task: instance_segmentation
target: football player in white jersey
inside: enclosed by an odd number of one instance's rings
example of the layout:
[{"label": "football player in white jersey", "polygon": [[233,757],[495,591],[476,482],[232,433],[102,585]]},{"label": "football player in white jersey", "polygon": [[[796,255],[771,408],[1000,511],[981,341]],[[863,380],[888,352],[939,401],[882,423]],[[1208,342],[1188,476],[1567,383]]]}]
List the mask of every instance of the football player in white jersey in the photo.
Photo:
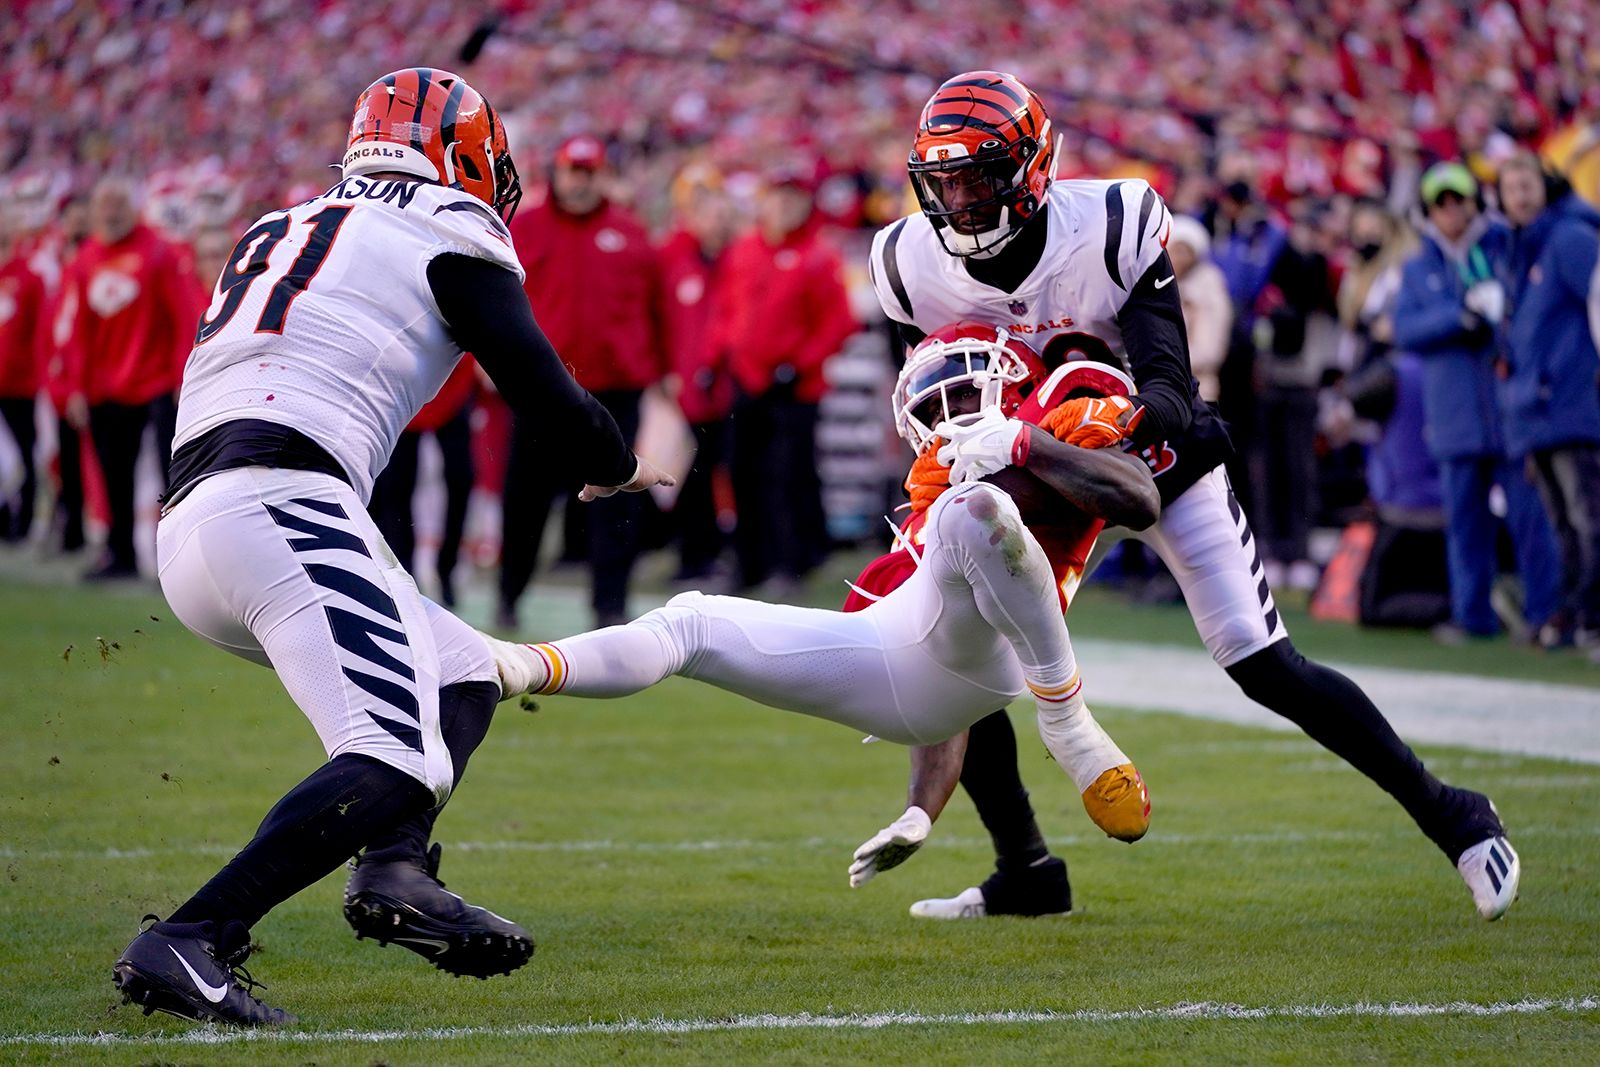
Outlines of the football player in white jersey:
[{"label": "football player in white jersey", "polygon": [[[1002,412],[1019,412],[1041,422],[1052,413],[1034,402],[1042,392],[1060,399],[1068,391],[1063,374],[1045,390],[1035,353],[982,324],[955,324],[920,347],[896,388],[897,426],[923,457],[912,474],[920,480],[898,550],[869,565],[856,589],[870,601],[858,611],[835,611],[687,592],[630,623],[531,646],[492,641],[506,692],[599,697],[630,695],[674,675],[696,679],[770,706],[826,719],[890,742],[924,746],[959,736],[991,707],[1028,691],[1037,706],[1040,737],[1077,789],[1092,820],[1111,837],[1134,842],[1148,830],[1149,795],[1131,762],[1092,717],[1063,619],[1064,579],[1086,554],[1103,519],[1141,527],[1155,520],[1159,500],[1145,466],[1114,449],[1088,449],[1048,428],[1009,421]],[[853,886],[902,861],[919,847],[938,812],[918,806],[920,783],[912,781],[908,809],[893,826],[898,842],[880,835],[858,850],[850,871]],[[1003,461],[966,461],[964,478],[936,458],[954,439],[1009,427]],[[1011,476],[1010,488],[977,480],[998,472]]]},{"label": "football player in white jersey", "polygon": [[543,424],[550,451],[563,457],[586,499],[671,482],[631,450],[607,412],[572,380],[532,317],[506,223],[521,195],[500,117],[463,79],[446,71],[415,67],[382,77],[358,97],[339,183],[308,202],[263,216],[237,241],[199,326],[180,395],[171,484],[158,529],[158,565],[163,594],[184,625],[219,648],[272,668],[319,734],[329,760],[275,804],[250,842],[188,901],[135,937],[113,968],[126,999],[187,1018],[245,1025],[288,1023],[294,1016],[256,1000],[237,970],[249,952],[249,928],[275,906],[365,849],[346,888],[345,912],[358,934],[402,944],[449,972],[484,977],[523,965],[534,946],[523,928],[444,890],[436,878],[440,849],[426,850],[434,819],[485,733],[502,693],[487,639],[419,593],[370,520],[364,504],[401,431],[469,349],[516,411]]},{"label": "football player in white jersey", "polygon": [[[1081,357],[1122,365],[1137,383],[1142,416],[1125,443],[1148,462],[1164,504],[1160,521],[1137,535],[1160,556],[1178,581],[1204,643],[1216,661],[1247,695],[1289,719],[1394,796],[1464,877],[1482,917],[1497,919],[1515,898],[1521,867],[1494,808],[1482,794],[1446,785],[1430,774],[1354,682],[1296,652],[1272,600],[1256,544],[1222,468],[1231,448],[1223,424],[1198,395],[1190,370],[1181,306],[1166,245],[1171,220],[1163,200],[1143,180],[1053,181],[1054,153],[1049,117],[1040,99],[1012,74],[976,70],[950,79],[933,94],[922,112],[908,165],[921,211],[883,228],[872,244],[870,270],[879,302],[909,347],[940,324],[966,317],[997,323],[1029,340],[1050,366]],[[998,865],[988,881],[951,898],[917,902],[912,914],[929,917],[1064,913],[1071,908],[1065,865],[1047,851],[1017,771],[1015,735],[1003,710],[971,727],[961,775],[996,846]]]}]

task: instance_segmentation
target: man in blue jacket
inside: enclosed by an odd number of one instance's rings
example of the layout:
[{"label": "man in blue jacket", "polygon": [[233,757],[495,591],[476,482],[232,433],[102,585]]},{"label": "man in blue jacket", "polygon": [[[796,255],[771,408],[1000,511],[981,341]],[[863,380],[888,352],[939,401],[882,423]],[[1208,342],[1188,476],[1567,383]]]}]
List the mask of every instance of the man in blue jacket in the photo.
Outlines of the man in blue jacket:
[{"label": "man in blue jacket", "polygon": [[1498,483],[1506,495],[1507,515],[1524,589],[1524,619],[1535,632],[1552,616],[1556,605],[1558,572],[1555,540],[1538,495],[1518,464],[1507,458],[1495,372],[1497,328],[1504,315],[1505,293],[1490,264],[1508,255],[1510,230],[1478,212],[1476,181],[1460,163],[1439,163],[1424,173],[1420,188],[1426,214],[1420,251],[1404,265],[1394,315],[1394,346],[1422,357],[1427,444],[1440,466],[1445,504],[1454,635],[1490,636],[1499,628],[1489,597],[1497,569],[1496,547],[1497,523],[1489,505],[1490,490]]},{"label": "man in blue jacket", "polygon": [[1512,456],[1525,456],[1560,542],[1563,600],[1540,636],[1547,647],[1570,643],[1600,645],[1600,355],[1597,351],[1600,312],[1600,213],[1573,195],[1560,178],[1545,173],[1536,155],[1523,151],[1505,162],[1498,177],[1501,204],[1516,229],[1503,272],[1509,298],[1507,349],[1509,373],[1503,393],[1507,450]]}]

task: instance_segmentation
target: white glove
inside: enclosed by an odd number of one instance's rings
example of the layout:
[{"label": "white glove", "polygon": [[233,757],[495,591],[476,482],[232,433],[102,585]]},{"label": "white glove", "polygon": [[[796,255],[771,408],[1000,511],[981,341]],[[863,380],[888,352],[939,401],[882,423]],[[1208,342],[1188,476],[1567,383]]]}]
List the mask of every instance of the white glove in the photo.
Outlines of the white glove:
[{"label": "white glove", "polygon": [[921,847],[931,829],[931,819],[924,810],[912,805],[894,822],[880,831],[856,850],[849,872],[851,888],[861,887],[879,872],[890,869],[902,863]]},{"label": "white glove", "polygon": [[1029,425],[1014,419],[1008,419],[996,408],[989,408],[976,418],[966,418],[961,421],[949,420],[939,423],[934,429],[935,434],[945,441],[936,456],[939,462],[951,468],[950,480],[952,485],[979,480],[1004,468],[1021,462],[1026,459]]},{"label": "white glove", "polygon": [[1499,280],[1485,279],[1474,284],[1465,292],[1464,303],[1467,308],[1480,316],[1491,325],[1498,325],[1504,317],[1506,294]]}]

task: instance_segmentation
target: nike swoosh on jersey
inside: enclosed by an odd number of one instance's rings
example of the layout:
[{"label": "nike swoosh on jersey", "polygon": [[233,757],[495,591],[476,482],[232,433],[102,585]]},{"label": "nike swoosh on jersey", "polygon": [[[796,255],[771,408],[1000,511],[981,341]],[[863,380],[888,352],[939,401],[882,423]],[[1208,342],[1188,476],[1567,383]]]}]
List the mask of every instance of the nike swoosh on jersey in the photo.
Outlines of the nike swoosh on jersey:
[{"label": "nike swoosh on jersey", "polygon": [[228,988],[226,983],[218,986],[213,986],[205,982],[190,964],[174,946],[169,945],[169,949],[177,959],[191,978],[195,986],[210,1003],[219,1003],[227,993]]},{"label": "nike swoosh on jersey", "polygon": [[1153,283],[1153,287],[1158,290],[1163,288],[1175,279],[1175,275],[1174,275],[1166,277],[1168,278]]}]

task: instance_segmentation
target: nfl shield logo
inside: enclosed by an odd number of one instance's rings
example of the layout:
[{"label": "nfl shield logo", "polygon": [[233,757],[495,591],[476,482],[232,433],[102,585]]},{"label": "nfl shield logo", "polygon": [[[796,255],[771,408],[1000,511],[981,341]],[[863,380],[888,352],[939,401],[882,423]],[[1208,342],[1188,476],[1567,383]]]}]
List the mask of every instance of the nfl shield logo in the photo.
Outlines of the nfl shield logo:
[{"label": "nfl shield logo", "polygon": [[1025,302],[1018,300],[1009,301],[1008,308],[1013,315],[1021,316],[1027,313],[1027,306]]}]

